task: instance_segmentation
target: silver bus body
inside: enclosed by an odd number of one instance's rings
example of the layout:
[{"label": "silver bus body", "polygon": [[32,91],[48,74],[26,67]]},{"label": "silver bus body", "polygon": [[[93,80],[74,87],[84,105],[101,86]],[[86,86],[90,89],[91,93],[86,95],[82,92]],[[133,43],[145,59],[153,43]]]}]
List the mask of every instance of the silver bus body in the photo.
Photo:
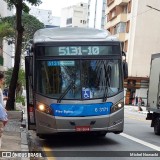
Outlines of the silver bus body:
[{"label": "silver bus body", "polygon": [[[28,109],[28,117],[29,121],[28,124],[30,129],[36,129],[37,135],[42,135],[58,133],[71,132],[90,132],[105,133],[110,132],[119,133],[123,132],[124,122],[124,103],[123,78],[122,73],[123,75],[122,67],[121,63],[122,59],[118,58],[120,62],[119,68],[120,72],[116,75],[119,75],[119,81],[114,83],[118,83],[120,80],[121,89],[117,88],[117,91],[112,91],[116,93],[105,97],[108,93],[108,88],[106,94],[104,88],[100,91],[96,93],[104,92],[104,96],[100,98],[89,98],[87,99],[83,98],[82,92],[80,95],[81,98],[69,99],[64,97],[67,96],[62,92],[61,98],[53,98],[49,96],[45,95],[45,91],[43,94],[39,93],[39,90],[45,90],[42,86],[38,91],[37,86],[40,83],[38,81],[40,74],[38,70],[41,68],[36,66],[44,66],[45,63],[51,63],[51,68],[55,68],[55,63],[59,65],[59,63],[64,63],[67,59],[67,63],[81,63],[86,60],[87,62],[91,62],[89,60],[91,57],[91,61],[97,60],[97,64],[101,60],[103,61],[103,57],[99,57],[98,55],[96,46],[107,43],[111,45],[120,44],[120,43],[116,37],[110,35],[109,31],[93,29],[85,28],[55,28],[53,29],[42,29],[37,31],[34,36],[33,41],[33,98],[33,103],[34,109],[32,115],[31,115],[30,109]],[[87,54],[85,49],[83,49],[83,45],[89,44],[92,48],[92,44],[95,46],[93,56],[80,56],[74,55],[81,53],[74,49],[73,56],[71,55],[65,58],[66,55],[62,56],[55,56],[55,57],[51,55],[38,58],[34,55],[36,51],[37,54],[41,53],[35,50],[36,47],[44,45],[47,46],[65,46],[77,46]],[[83,111],[86,107],[89,110],[82,114],[76,113],[78,115],[67,113],[71,111],[66,110],[61,111],[57,109],[59,113],[55,114],[56,110],[54,108],[55,106],[63,109],[63,105],[65,106],[65,110],[70,105],[71,110],[80,107]],[[41,104],[48,106],[52,110],[53,114],[48,114],[36,108]],[[98,111],[104,113],[99,115],[95,114],[91,114],[92,110],[88,108],[93,105],[95,105],[93,109],[95,113],[98,105]],[[109,63],[112,56],[110,54],[110,58],[104,62]],[[61,54],[65,54],[65,50],[62,50]],[[47,76],[45,68],[44,67],[41,71],[45,69],[44,73]],[[69,92],[70,88],[66,91],[66,87],[64,92]],[[122,57],[121,52],[118,57]],[[109,110],[105,113],[104,109]],[[116,74],[115,70],[112,74]],[[74,90],[72,85],[71,85],[73,92]],[[67,48],[59,48],[61,49],[65,49]],[[105,57],[109,57],[107,54]],[[83,67],[85,67],[81,64],[79,64]],[[61,112],[67,112],[62,114]],[[43,59],[45,61],[43,64]],[[81,81],[81,74],[80,79]]]}]

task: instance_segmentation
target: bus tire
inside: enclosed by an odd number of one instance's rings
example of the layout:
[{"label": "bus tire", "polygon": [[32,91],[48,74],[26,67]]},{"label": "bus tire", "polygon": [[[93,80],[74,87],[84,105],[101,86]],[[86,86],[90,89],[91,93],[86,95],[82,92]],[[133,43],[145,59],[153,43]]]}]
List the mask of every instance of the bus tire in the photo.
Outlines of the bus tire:
[{"label": "bus tire", "polygon": [[154,122],[154,131],[155,135],[160,135],[160,117],[157,117]]}]

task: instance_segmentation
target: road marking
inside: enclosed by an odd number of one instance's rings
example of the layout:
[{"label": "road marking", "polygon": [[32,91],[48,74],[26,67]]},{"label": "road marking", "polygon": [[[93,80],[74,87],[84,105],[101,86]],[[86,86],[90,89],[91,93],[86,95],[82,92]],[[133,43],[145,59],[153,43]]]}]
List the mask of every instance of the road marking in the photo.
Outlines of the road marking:
[{"label": "road marking", "polygon": [[155,150],[160,151],[160,147],[152,144],[139,139],[132,136],[128,135],[124,133],[121,133],[120,135],[131,140],[143,145],[144,145]]},{"label": "road marking", "polygon": [[147,123],[150,123],[150,121],[140,118],[138,118],[134,116],[128,115],[129,116],[125,116],[123,117],[128,118],[140,121]]},{"label": "road marking", "polygon": [[52,153],[54,151],[52,150],[51,149],[47,147],[43,147],[43,149],[45,152],[47,159],[48,160],[56,160],[56,159]]}]

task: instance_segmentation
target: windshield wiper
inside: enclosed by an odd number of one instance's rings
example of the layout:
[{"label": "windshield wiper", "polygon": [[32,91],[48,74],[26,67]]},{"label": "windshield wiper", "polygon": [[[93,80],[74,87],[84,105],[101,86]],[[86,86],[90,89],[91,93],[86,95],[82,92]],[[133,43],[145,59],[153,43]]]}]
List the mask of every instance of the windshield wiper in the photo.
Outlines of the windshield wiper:
[{"label": "windshield wiper", "polygon": [[108,87],[110,87],[110,82],[111,70],[111,66],[109,65],[108,64],[105,78],[106,80],[106,85],[104,93],[103,101],[104,103],[107,99],[108,93]]},{"label": "windshield wiper", "polygon": [[75,85],[74,87],[74,81],[72,81],[63,93],[57,100],[57,104],[58,102],[59,104],[64,97],[70,90],[73,86],[74,89]]}]

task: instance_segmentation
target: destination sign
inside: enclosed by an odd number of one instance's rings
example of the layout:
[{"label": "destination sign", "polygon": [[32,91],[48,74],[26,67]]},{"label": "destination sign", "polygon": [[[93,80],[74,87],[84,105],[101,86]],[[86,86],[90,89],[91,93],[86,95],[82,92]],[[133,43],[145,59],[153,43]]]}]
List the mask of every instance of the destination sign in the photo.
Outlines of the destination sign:
[{"label": "destination sign", "polygon": [[108,45],[106,46],[60,46],[56,47],[52,46],[39,46],[38,48],[37,55],[42,56],[83,56],[83,55],[87,56],[91,56],[106,55],[121,54],[120,51],[120,46],[118,45]]},{"label": "destination sign", "polygon": [[100,53],[100,49],[102,49],[98,46],[91,46],[85,47],[77,46],[79,47],[75,46],[71,46],[73,47],[59,47],[59,55],[86,55],[84,54],[89,55],[99,55]]}]

